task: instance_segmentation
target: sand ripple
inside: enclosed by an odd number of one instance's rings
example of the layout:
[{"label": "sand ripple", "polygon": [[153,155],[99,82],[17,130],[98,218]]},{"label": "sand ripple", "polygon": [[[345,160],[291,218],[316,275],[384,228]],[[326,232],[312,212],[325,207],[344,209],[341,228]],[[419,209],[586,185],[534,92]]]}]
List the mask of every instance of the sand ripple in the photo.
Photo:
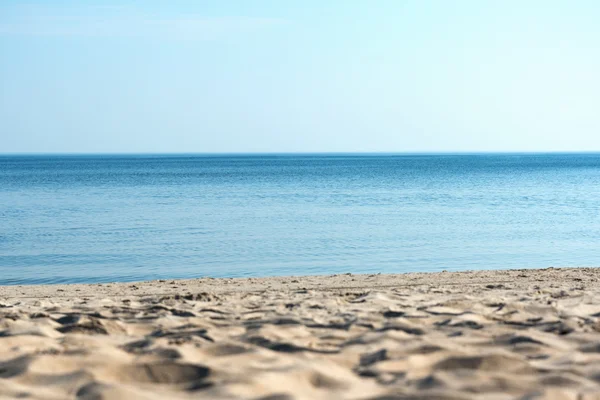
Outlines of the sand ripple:
[{"label": "sand ripple", "polygon": [[169,281],[128,284],[15,287],[0,287],[0,398],[61,399],[137,399],[192,398],[225,399],[245,398],[266,400],[309,399],[600,399],[600,270],[585,268],[459,273],[388,275],[342,275],[327,277]]}]

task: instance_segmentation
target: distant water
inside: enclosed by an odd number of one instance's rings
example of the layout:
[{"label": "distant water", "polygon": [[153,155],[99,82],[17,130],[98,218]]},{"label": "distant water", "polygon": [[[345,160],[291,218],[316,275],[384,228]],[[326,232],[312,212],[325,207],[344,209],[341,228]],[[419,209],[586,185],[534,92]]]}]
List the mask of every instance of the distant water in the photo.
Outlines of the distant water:
[{"label": "distant water", "polygon": [[424,271],[562,266],[600,266],[600,154],[539,155],[507,155],[320,156],[0,156],[0,284],[130,281],[163,278],[218,277]]}]

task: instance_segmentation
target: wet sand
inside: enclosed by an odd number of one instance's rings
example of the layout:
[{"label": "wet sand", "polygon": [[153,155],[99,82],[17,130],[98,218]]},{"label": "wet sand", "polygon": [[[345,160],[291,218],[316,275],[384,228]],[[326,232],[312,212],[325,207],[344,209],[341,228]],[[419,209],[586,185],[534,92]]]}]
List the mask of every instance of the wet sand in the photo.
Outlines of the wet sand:
[{"label": "wet sand", "polygon": [[233,279],[202,279],[85,285],[0,286],[0,398],[55,399],[278,399],[600,399],[600,269],[582,268],[387,275],[350,275]]}]

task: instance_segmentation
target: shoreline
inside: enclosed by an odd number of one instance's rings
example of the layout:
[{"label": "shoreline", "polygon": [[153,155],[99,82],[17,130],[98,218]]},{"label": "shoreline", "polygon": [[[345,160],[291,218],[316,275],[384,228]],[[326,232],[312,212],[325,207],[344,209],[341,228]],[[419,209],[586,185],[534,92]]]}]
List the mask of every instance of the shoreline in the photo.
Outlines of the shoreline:
[{"label": "shoreline", "polygon": [[226,399],[498,399],[600,399],[600,267],[534,269],[392,274],[342,274],[325,276],[164,280],[128,283],[0,286],[0,398],[65,399],[120,398],[124,399],[197,398]]},{"label": "shoreline", "polygon": [[430,284],[433,279],[439,280],[436,284],[451,285],[475,285],[487,283],[494,284],[514,282],[518,285],[524,285],[540,279],[539,274],[543,274],[545,279],[552,276],[589,280],[600,279],[600,267],[546,267],[548,268],[449,271],[431,272],[412,272],[387,274],[377,273],[349,273],[314,275],[255,277],[241,278],[217,278],[207,277],[176,279],[162,279],[126,282],[88,283],[62,283],[15,285],[0,285],[0,297],[30,298],[43,297],[75,297],[86,291],[91,289],[90,296],[135,296],[172,294],[181,289],[196,290],[208,290],[222,293],[244,291],[250,292],[255,291],[293,289],[333,290],[352,289],[384,289],[396,287],[407,287]]}]

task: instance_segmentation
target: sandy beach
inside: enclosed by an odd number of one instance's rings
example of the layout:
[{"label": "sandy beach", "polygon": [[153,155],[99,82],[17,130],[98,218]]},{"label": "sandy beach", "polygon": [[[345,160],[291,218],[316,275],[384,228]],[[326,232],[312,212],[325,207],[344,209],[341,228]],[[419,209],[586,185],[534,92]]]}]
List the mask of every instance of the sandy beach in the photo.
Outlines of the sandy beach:
[{"label": "sandy beach", "polygon": [[524,270],[398,274],[344,275],[301,277],[169,280],[133,283],[14,286],[0,287],[0,398],[55,399],[180,399],[195,398],[220,399],[541,399],[600,399],[600,268],[554,269],[540,270]]}]

